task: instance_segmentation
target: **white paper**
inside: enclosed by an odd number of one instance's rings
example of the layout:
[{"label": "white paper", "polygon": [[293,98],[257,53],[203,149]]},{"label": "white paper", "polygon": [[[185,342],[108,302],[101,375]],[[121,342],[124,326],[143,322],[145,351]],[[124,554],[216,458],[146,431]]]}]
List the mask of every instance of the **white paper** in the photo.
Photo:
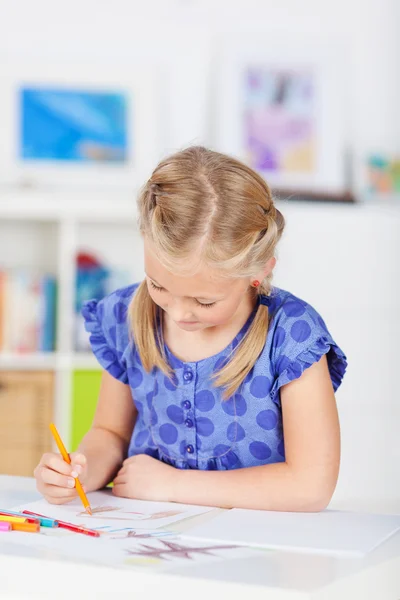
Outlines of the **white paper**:
[{"label": "white paper", "polygon": [[163,570],[169,570],[183,566],[191,566],[195,564],[223,560],[230,560],[265,554],[263,551],[232,544],[223,544],[189,540],[183,536],[168,535],[156,538],[151,536],[147,539],[122,539],[111,541],[103,537],[93,538],[77,534],[61,535],[33,534],[14,532],[9,537],[9,543],[34,549],[35,557],[50,559],[92,564],[129,569],[136,568]]},{"label": "white paper", "polygon": [[302,551],[314,553],[353,556],[363,556],[378,546],[400,529],[400,516],[378,515],[326,510],[320,513],[290,513],[234,509],[217,516],[213,519],[191,529],[187,535],[196,540],[230,543],[291,551]]},{"label": "white paper", "polygon": [[210,507],[201,507],[163,502],[161,503],[121,498],[117,498],[107,491],[90,493],[87,495],[94,515],[86,514],[81,501],[78,497],[68,504],[59,506],[50,504],[46,501],[42,500],[26,505],[17,507],[16,511],[28,510],[49,517],[104,532],[136,530],[149,530],[164,529],[184,519],[206,513],[214,509]]}]

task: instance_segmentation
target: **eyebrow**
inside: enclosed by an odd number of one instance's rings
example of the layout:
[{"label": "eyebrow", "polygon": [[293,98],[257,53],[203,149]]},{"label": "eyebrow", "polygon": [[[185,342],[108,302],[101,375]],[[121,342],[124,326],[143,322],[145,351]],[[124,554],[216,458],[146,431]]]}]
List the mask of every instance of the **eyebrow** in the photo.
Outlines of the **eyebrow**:
[{"label": "eyebrow", "polygon": [[[196,300],[208,302],[221,300],[224,297],[214,297],[216,296],[211,297],[193,296],[187,296]],[[165,287],[159,283],[153,278],[148,274],[146,272],[147,277],[152,281],[158,286],[168,291]]]}]

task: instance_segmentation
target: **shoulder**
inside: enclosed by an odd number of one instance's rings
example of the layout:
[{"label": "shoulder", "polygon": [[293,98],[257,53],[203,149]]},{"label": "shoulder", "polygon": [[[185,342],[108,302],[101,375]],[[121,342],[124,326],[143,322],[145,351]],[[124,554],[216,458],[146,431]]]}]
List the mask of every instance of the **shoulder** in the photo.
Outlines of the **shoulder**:
[{"label": "shoulder", "polygon": [[277,343],[287,337],[294,342],[301,343],[320,334],[322,330],[326,329],[325,323],[321,316],[314,307],[304,300],[285,290],[278,288],[273,288],[270,298],[271,303],[269,308],[270,316],[270,332],[273,336],[278,338]]},{"label": "shoulder", "polygon": [[130,303],[139,285],[138,283],[122,288],[116,290],[99,300],[93,299],[89,300],[82,305],[82,314],[85,320],[86,325],[90,327],[90,323],[101,325],[103,328],[109,326],[126,324],[127,318],[127,311]]},{"label": "shoulder", "polygon": [[268,355],[271,373],[275,382],[274,391],[275,395],[281,386],[301,376],[304,370],[320,360],[323,355],[327,355],[329,369],[333,386],[335,390],[339,387],[347,366],[346,356],[334,340],[324,320],[313,306],[289,292],[278,288],[273,288],[269,305],[270,320],[265,351]]},{"label": "shoulder", "polygon": [[128,316],[128,307],[139,285],[136,283],[127,287],[118,289],[100,300],[89,300],[82,305],[82,313],[86,331],[90,334],[89,339],[92,350],[102,366],[123,382],[126,378],[124,367],[126,357],[133,344],[129,329]]}]

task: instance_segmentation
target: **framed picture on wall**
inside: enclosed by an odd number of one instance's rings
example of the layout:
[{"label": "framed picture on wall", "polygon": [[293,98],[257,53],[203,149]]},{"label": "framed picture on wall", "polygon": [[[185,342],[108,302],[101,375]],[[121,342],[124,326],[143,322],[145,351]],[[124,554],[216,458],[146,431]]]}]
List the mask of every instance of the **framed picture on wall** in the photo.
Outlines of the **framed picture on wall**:
[{"label": "framed picture on wall", "polygon": [[141,184],[154,166],[159,154],[159,109],[155,92],[155,74],[149,70],[145,72],[133,69],[127,72],[111,66],[48,64],[26,64],[22,66],[14,65],[9,73],[1,72],[0,119],[1,140],[0,145],[0,183],[7,183],[34,186],[93,187],[104,189],[105,186],[131,188]]},{"label": "framed picture on wall", "polygon": [[314,193],[341,194],[346,190],[346,125],[345,86],[346,78],[337,47],[305,40],[274,41],[269,38],[225,41],[221,49],[217,80],[215,146],[222,151],[235,155],[263,175],[274,189]]}]

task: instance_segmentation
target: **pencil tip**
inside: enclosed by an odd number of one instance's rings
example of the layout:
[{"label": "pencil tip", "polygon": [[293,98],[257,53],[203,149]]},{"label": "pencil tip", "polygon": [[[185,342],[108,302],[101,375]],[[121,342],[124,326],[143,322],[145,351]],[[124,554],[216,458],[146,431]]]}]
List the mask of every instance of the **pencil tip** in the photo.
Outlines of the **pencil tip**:
[{"label": "pencil tip", "polygon": [[92,515],[92,512],[91,507],[87,507],[86,510],[86,512],[90,515]]}]

